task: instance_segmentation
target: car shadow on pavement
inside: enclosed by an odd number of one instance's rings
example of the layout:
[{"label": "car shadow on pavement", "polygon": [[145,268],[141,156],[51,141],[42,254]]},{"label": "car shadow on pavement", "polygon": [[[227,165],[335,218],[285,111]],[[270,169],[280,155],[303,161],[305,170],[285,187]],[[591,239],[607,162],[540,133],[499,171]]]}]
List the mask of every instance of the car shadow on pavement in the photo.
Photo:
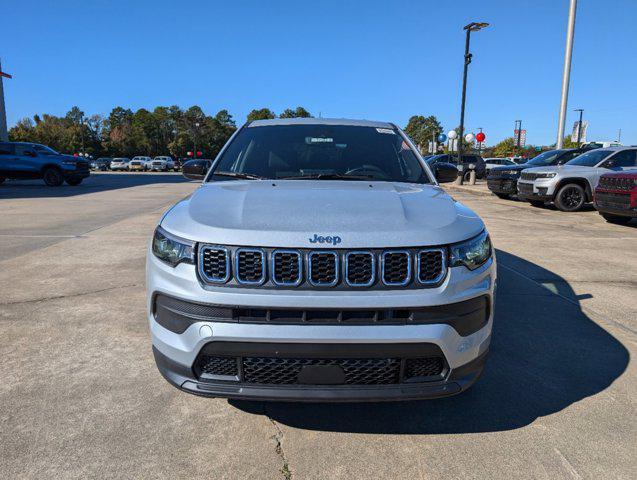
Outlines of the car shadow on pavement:
[{"label": "car shadow on pavement", "polygon": [[503,431],[526,426],[538,418],[563,410],[574,403],[605,390],[623,373],[629,363],[629,353],[621,343],[581,311],[578,299],[590,298],[590,294],[577,296],[567,282],[556,274],[504,251],[497,251],[498,265],[498,286],[491,352],[482,376],[471,389],[454,397],[423,401],[379,403],[337,404],[253,402],[230,400],[231,404],[242,410],[257,414],[264,414],[281,424],[308,430],[384,434],[446,434]]},{"label": "car shadow on pavement", "polygon": [[167,174],[161,173],[92,173],[90,177],[85,179],[79,186],[64,185],[57,187],[47,187],[42,180],[8,180],[0,185],[0,199],[33,198],[50,198],[69,197],[105,191],[155,184],[170,184],[191,182],[179,173],[171,173]]}]

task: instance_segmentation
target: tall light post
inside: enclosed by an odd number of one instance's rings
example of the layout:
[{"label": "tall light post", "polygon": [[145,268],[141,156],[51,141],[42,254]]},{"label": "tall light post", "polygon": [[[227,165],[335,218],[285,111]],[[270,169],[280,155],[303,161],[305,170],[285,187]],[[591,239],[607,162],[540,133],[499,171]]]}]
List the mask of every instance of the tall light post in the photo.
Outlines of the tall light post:
[{"label": "tall light post", "polygon": [[194,143],[193,158],[197,158],[197,135],[200,124],[197,122],[194,124],[195,126]]},{"label": "tall light post", "polygon": [[559,149],[563,148],[563,143],[569,87],[573,44],[575,21],[577,4],[577,0],[570,0],[569,14],[567,28],[567,32],[563,73],[561,97],[559,116],[556,148]]},{"label": "tall light post", "polygon": [[4,72],[3,73],[0,62],[0,141],[8,141],[8,134],[6,116],[5,103],[4,98],[3,83],[2,79],[3,77],[11,79],[13,77],[9,74]]},{"label": "tall light post", "polygon": [[458,165],[461,165],[462,152],[464,133],[464,120],[466,96],[466,88],[468,67],[472,60],[472,55],[469,50],[470,48],[470,38],[471,32],[478,31],[490,25],[484,22],[473,22],[462,28],[466,31],[463,77],[461,106],[461,115],[458,135],[459,139],[458,148]]},{"label": "tall light post", "polygon": [[583,109],[575,109],[573,110],[579,112],[579,119],[577,133],[577,142],[578,148],[580,147],[581,139],[582,120],[583,116]]}]

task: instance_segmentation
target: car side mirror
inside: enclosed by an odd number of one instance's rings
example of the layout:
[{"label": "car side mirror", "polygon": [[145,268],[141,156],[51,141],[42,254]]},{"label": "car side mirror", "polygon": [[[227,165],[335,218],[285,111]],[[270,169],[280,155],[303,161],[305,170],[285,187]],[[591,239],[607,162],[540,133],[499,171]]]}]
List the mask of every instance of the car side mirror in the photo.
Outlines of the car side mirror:
[{"label": "car side mirror", "polygon": [[187,178],[193,180],[203,180],[208,172],[208,162],[199,160],[191,160],[186,162],[182,166],[182,174]]},{"label": "car side mirror", "polygon": [[433,168],[434,174],[438,183],[447,183],[452,182],[456,180],[458,176],[458,168],[454,165],[447,163],[437,163]]}]

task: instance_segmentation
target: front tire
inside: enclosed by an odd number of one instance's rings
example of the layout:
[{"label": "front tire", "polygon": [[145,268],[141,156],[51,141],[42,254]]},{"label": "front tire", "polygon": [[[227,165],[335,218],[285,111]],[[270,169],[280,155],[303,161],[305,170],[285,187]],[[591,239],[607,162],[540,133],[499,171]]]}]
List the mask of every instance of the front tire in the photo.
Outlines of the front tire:
[{"label": "front tire", "polygon": [[82,183],[83,179],[82,178],[78,178],[73,177],[69,178],[68,178],[65,180],[67,184],[72,186],[76,186]]},{"label": "front tire", "polygon": [[62,174],[58,169],[51,167],[44,170],[43,175],[43,179],[46,185],[49,186],[57,187],[62,185],[64,181]]},{"label": "front tire", "polygon": [[603,213],[601,213],[602,216],[607,222],[620,225],[624,225],[630,222],[631,221],[631,217],[615,215]]},{"label": "front tire", "polygon": [[555,198],[555,205],[559,210],[567,212],[572,212],[580,210],[586,202],[586,192],[579,184],[567,184],[560,188]]}]

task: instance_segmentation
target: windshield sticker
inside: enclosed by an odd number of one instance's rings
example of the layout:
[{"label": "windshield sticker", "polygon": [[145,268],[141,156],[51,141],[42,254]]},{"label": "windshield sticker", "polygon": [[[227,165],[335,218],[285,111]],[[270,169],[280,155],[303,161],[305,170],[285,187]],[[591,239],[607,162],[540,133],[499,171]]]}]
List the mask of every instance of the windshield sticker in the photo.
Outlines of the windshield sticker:
[{"label": "windshield sticker", "polygon": [[376,128],[376,129],[378,133],[389,134],[395,134],[395,133],[392,129],[382,128]]},{"label": "windshield sticker", "polygon": [[317,144],[332,143],[334,142],[333,138],[323,137],[306,137],[304,141],[308,144]]}]

